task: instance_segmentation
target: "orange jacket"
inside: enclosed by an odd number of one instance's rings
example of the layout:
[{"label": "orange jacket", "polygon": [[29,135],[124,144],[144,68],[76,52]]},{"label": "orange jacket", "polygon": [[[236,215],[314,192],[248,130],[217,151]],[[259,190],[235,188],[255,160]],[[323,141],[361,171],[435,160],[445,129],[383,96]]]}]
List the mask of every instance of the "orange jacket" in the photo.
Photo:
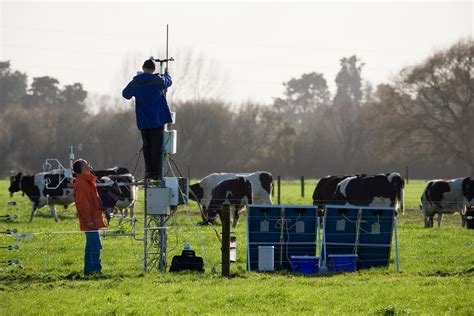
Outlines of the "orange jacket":
[{"label": "orange jacket", "polygon": [[[106,225],[103,219],[99,198],[96,185],[96,178],[91,174],[78,174],[73,189],[73,193],[80,224],[80,228],[82,231],[97,230],[106,227]],[[88,223],[92,221],[94,226],[90,227],[89,228]]]}]

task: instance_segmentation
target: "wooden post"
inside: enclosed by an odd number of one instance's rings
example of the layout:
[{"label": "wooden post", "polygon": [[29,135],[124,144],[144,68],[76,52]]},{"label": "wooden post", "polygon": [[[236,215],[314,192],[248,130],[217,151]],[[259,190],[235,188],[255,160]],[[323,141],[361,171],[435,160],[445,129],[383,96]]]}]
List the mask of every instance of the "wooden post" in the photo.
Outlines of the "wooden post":
[{"label": "wooden post", "polygon": [[282,204],[281,203],[280,196],[281,198],[281,181],[280,176],[278,176],[277,181],[277,197],[278,205]]},{"label": "wooden post", "polygon": [[410,183],[409,182],[409,169],[407,165],[405,168],[405,176],[406,184]]},{"label": "wooden post", "polygon": [[275,188],[275,184],[273,180],[272,182],[272,189],[271,194],[273,198],[274,196]]},{"label": "wooden post", "polygon": [[301,196],[304,197],[304,176],[301,176]]},{"label": "wooden post", "polygon": [[231,209],[230,204],[224,204],[222,210],[221,214],[222,228],[222,249],[221,247],[222,255],[222,277],[230,277],[230,215]]},{"label": "wooden post", "polygon": [[187,167],[187,175],[190,182],[191,180],[191,168],[189,164]]}]

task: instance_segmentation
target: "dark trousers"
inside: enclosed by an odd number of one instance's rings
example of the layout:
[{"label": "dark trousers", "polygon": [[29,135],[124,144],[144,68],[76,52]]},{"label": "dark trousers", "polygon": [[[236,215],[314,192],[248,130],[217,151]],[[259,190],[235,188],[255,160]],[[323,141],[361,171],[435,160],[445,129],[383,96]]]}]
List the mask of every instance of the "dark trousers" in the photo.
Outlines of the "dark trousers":
[{"label": "dark trousers", "polygon": [[92,231],[90,232],[85,232],[86,237],[86,241],[84,263],[84,274],[100,273],[102,269],[100,255],[102,247],[100,239],[99,231]]},{"label": "dark trousers", "polygon": [[140,130],[143,142],[143,152],[145,164],[146,174],[147,178],[152,178],[159,179],[162,175],[162,168],[163,134],[163,127],[159,127],[155,128],[145,129]]}]

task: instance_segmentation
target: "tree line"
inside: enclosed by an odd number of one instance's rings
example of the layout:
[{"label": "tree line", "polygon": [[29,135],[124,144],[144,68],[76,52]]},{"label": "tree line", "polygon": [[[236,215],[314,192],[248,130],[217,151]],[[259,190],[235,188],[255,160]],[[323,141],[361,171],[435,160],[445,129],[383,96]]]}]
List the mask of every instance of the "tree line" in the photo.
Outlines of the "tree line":
[{"label": "tree line", "polygon": [[[308,72],[284,82],[282,96],[274,98],[273,104],[259,104],[252,101],[236,106],[216,98],[199,97],[171,102],[171,109],[176,112],[176,124],[170,127],[178,131],[178,151],[174,158],[185,177],[189,169],[193,178],[201,177],[213,172],[241,172],[263,170],[288,178],[300,177],[317,178],[330,174],[373,173],[396,171],[404,174],[405,166],[409,167],[411,177],[422,178],[467,176],[474,174],[474,141],[472,125],[474,121],[474,40],[464,38],[446,50],[437,51],[418,64],[401,69],[396,79],[373,88],[363,77],[364,64],[356,55],[340,58],[340,69],[335,79],[336,87],[334,95],[330,92],[324,73]],[[29,86],[27,74],[11,68],[9,61],[2,61],[0,68],[0,176],[4,177],[18,171],[30,173],[40,171],[45,158],[56,157],[65,163],[68,158],[68,146],[82,143],[84,150],[75,154],[89,160],[95,168],[123,166],[135,171],[137,176],[143,175],[143,160],[140,156],[141,138],[136,126],[133,103],[126,107],[103,107],[98,113],[90,114],[87,103],[87,92],[80,83],[61,85],[57,79],[50,77],[35,77]],[[180,81],[173,84],[179,89]]]}]

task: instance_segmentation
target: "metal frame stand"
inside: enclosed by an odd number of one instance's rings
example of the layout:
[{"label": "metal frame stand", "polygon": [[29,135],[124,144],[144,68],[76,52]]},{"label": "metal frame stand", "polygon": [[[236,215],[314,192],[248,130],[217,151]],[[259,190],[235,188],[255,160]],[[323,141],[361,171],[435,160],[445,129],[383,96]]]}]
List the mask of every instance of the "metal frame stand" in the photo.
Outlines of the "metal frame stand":
[{"label": "metal frame stand", "polygon": [[[144,236],[143,240],[144,244],[144,271],[148,272],[154,267],[161,272],[165,272],[167,264],[167,259],[166,255],[167,249],[167,230],[166,223],[171,215],[147,215],[147,192],[148,188],[151,184],[149,179],[145,179],[144,190],[145,197],[144,200]],[[169,28],[167,24],[166,31],[166,59],[156,59],[152,57],[149,58],[160,64],[160,71],[163,75],[163,64],[166,64],[167,69],[169,61],[174,61],[174,58],[168,56],[168,42]],[[162,153],[162,172],[157,187],[165,187],[164,176],[167,171],[167,157],[164,143],[163,142]],[[163,130],[167,132],[167,124],[165,124]]]}]

